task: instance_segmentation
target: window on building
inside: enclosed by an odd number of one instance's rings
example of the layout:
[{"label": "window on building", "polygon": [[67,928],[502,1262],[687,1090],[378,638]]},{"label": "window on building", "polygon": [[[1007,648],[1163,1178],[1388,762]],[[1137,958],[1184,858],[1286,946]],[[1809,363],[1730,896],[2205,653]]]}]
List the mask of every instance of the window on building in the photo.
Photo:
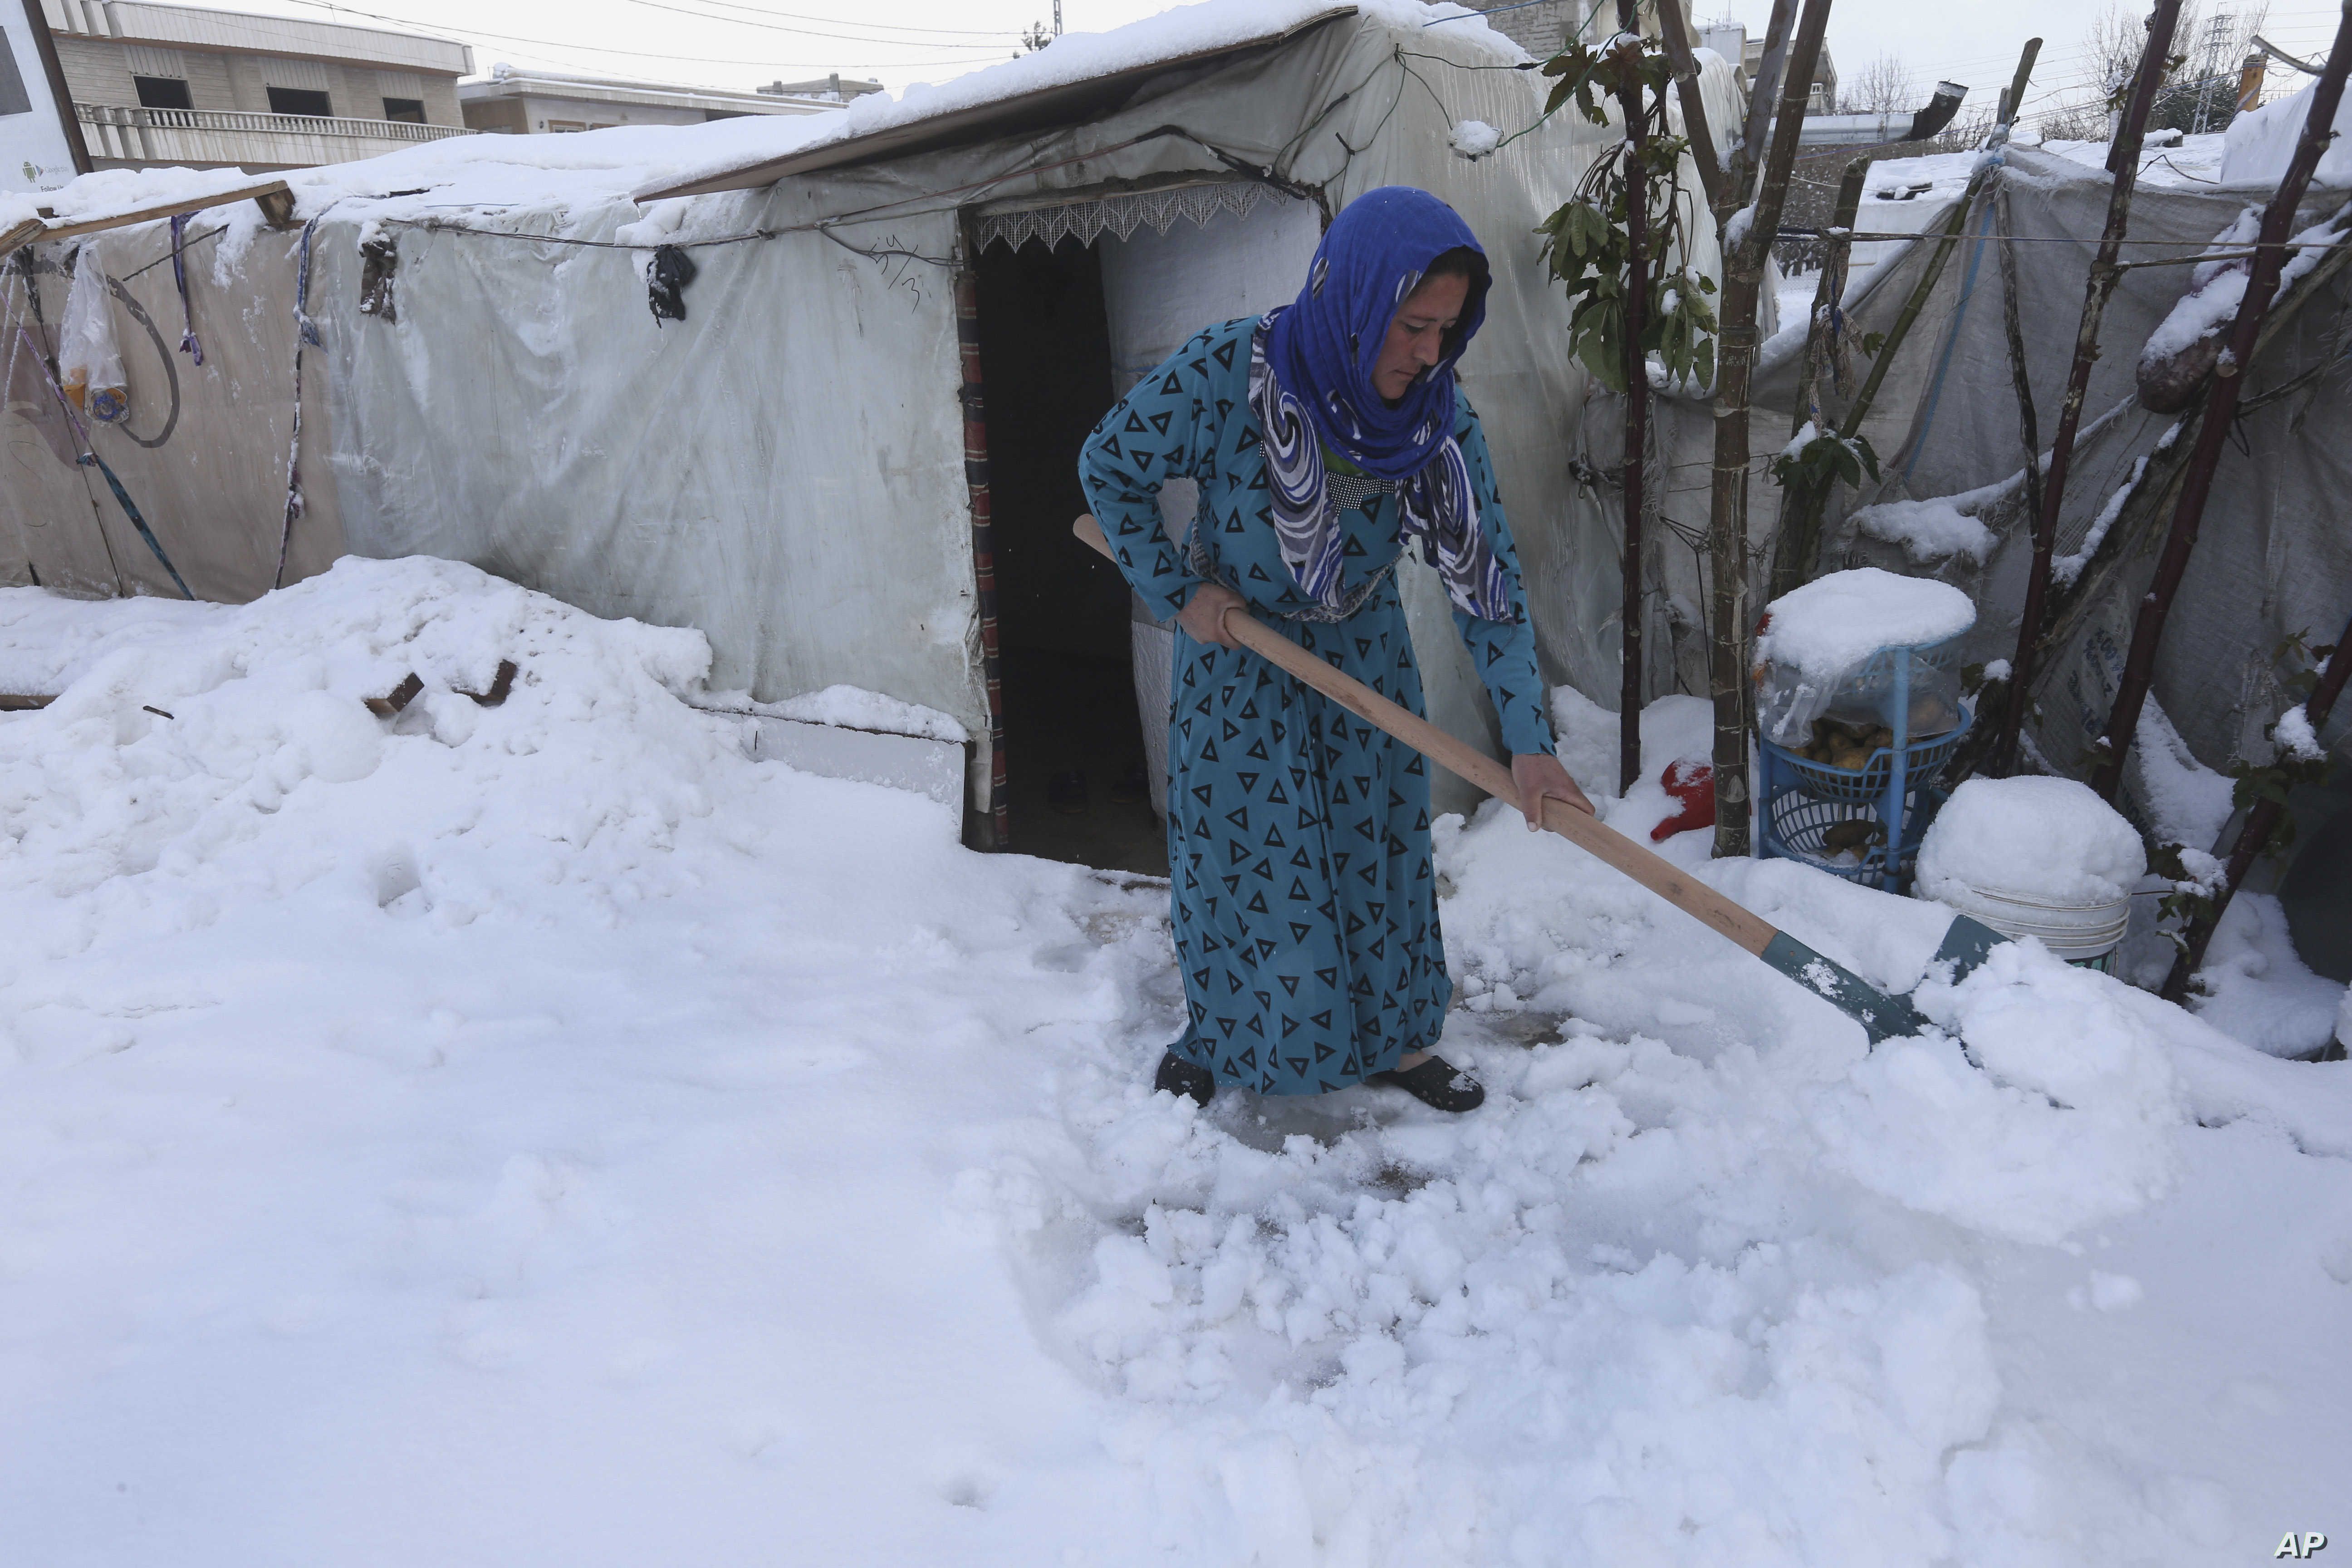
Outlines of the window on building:
[{"label": "window on building", "polygon": [[193,110],[193,104],[189,85],[184,79],[136,75],[133,79],[139,102],[142,107],[153,109]]},{"label": "window on building", "polygon": [[543,123],[550,133],[583,132],[588,129],[586,122],[578,121],[550,120]]},{"label": "window on building", "polygon": [[386,121],[422,124],[426,123],[425,106],[422,100],[387,97],[383,100],[383,116]]},{"label": "window on building", "polygon": [[325,118],[333,117],[329,95],[326,91],[274,86],[266,89],[271,113],[282,115]]}]

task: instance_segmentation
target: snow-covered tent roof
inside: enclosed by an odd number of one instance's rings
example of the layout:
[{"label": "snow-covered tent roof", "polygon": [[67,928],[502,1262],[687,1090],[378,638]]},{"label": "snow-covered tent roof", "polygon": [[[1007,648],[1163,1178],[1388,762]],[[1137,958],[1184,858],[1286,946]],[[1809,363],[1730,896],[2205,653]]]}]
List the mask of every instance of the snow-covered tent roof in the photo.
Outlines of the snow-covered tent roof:
[{"label": "snow-covered tent roof", "polygon": [[[546,137],[454,137],[374,160],[288,173],[299,226],[274,232],[249,204],[190,219],[185,314],[160,223],[99,237],[80,250],[110,279],[132,395],[128,426],[95,433],[99,450],[198,595],[238,601],[320,568],[339,554],[433,554],[476,563],[598,612],[702,627],[714,641],[717,681],[774,699],[847,682],[948,712],[982,736],[990,721],[964,458],[954,281],[989,237],[1082,213],[1081,236],[1267,204],[1306,211],[1305,242],[1355,194],[1390,183],[1431,188],[1464,212],[1495,259],[1489,321],[1463,367],[1498,458],[1549,680],[1615,689],[1615,538],[1561,439],[1586,390],[1565,352],[1566,302],[1539,260],[1536,225],[1566,197],[1606,132],[1566,115],[1475,159],[1453,146],[1457,123],[1532,127],[1541,93],[1525,55],[1472,12],[1400,0],[1211,0],[1097,37],[1067,34],[1042,51],[944,84],[823,114]],[[175,591],[98,473],[79,466],[28,355],[9,359],[1,513],[15,574],[84,592]],[[1466,736],[1488,738],[1482,697],[1432,584],[1406,575],[1435,716]],[[1276,247],[1218,290],[1152,285],[1192,326],[1277,303],[1306,261]],[[210,190],[218,172],[94,174],[46,199],[60,212],[116,210]],[[649,315],[645,264],[666,243],[693,259],[685,321]],[[38,247],[41,308],[53,324],[66,299],[65,247]],[[1702,84],[1734,121],[1730,70],[1715,61]],[[4,307],[13,324],[28,317],[24,276],[11,275]],[[293,443],[295,363],[306,322],[299,461]],[[205,350],[201,367],[172,346],[191,327]],[[288,528],[289,471],[302,503]]]},{"label": "snow-covered tent roof", "polygon": [[687,178],[659,182],[635,193],[639,202],[766,186],[784,177],[1080,122],[1116,110],[1145,85],[1174,69],[1215,67],[1248,51],[1274,47],[1318,24],[1356,15],[1355,5],[1290,1],[1245,8],[1202,5],[1181,8],[1105,35],[1067,35],[1034,54],[934,87],[920,84],[901,97],[862,102],[816,126],[791,150],[718,165]]}]

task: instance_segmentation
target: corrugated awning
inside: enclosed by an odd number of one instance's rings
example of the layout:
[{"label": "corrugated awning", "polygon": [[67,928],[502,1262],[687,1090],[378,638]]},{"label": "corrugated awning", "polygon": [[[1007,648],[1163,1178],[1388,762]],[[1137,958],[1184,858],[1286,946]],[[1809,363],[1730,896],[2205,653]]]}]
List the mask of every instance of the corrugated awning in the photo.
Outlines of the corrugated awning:
[{"label": "corrugated awning", "polygon": [[632,193],[636,203],[771,185],[782,178],[969,142],[1073,124],[1116,110],[1147,81],[1172,71],[1201,67],[1276,46],[1328,23],[1356,15],[1354,5],[1340,5],[1264,35],[1020,94],[799,149],[781,156]]}]

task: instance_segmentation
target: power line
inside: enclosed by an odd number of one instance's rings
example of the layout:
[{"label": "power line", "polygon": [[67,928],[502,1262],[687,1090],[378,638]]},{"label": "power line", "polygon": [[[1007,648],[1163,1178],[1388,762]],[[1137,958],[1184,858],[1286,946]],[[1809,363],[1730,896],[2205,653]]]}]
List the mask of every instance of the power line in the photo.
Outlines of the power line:
[{"label": "power line", "polygon": [[[1015,38],[1021,36],[1018,32],[1000,29],[957,29],[925,27],[873,21],[860,21],[856,25],[879,31],[913,33],[920,35],[967,36],[992,38]],[[835,22],[840,18],[782,12],[763,7],[737,4],[732,0],[706,0],[706,3],[725,10],[738,10],[761,16],[803,21]]]},{"label": "power line", "polygon": [[[1004,43],[952,43],[945,40],[896,39],[843,33],[832,33],[775,22],[756,21],[746,17],[731,17],[663,3],[663,0],[626,0],[626,3],[729,25],[761,28],[803,36],[897,47],[951,47],[993,54],[1003,51]],[[1020,35],[1010,33],[1000,35],[1006,43],[1017,39]]]},{"label": "power line", "polygon": [[711,57],[670,54],[509,35],[465,26],[444,26],[342,5],[331,0],[290,0],[294,4],[308,5],[340,15],[362,16],[399,25],[423,36],[457,35],[551,48],[626,58],[703,64],[801,69],[833,69],[844,65],[878,65],[896,69],[939,65],[970,66],[989,56],[965,56],[950,58],[879,61],[869,58],[816,61],[788,61],[750,58],[742,56]]}]

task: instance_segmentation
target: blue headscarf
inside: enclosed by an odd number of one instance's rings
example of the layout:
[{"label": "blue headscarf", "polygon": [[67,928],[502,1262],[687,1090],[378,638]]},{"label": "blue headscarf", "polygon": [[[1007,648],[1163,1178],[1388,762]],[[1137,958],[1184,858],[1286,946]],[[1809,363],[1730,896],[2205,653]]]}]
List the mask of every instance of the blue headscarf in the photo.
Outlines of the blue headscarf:
[{"label": "blue headscarf", "polygon": [[1368,192],[1341,210],[1318,245],[1305,286],[1293,304],[1273,319],[1267,358],[1280,384],[1304,405],[1323,442],[1376,478],[1402,479],[1424,466],[1453,430],[1455,363],[1485,316],[1486,279],[1473,279],[1460,321],[1445,341],[1444,359],[1416,378],[1395,407],[1388,405],[1374,388],[1373,371],[1394,315],[1440,254],[1462,247],[1486,258],[1469,226],[1450,206],[1424,190],[1391,185]]},{"label": "blue headscarf", "polygon": [[[1517,616],[1511,584],[1483,531],[1466,461],[1454,437],[1454,365],[1486,315],[1484,252],[1458,214],[1425,191],[1394,185],[1369,192],[1343,209],[1322,238],[1297,300],[1266,314],[1253,337],[1248,400],[1261,431],[1280,552],[1299,590],[1336,618],[1353,613],[1356,605],[1342,594],[1346,541],[1321,455],[1326,445],[1373,478],[1394,485],[1401,542],[1418,536],[1456,609],[1483,619],[1511,620]],[[1439,255],[1458,248],[1471,249],[1482,261],[1438,363],[1420,374],[1393,407],[1379,395],[1372,375],[1394,315]]]}]

